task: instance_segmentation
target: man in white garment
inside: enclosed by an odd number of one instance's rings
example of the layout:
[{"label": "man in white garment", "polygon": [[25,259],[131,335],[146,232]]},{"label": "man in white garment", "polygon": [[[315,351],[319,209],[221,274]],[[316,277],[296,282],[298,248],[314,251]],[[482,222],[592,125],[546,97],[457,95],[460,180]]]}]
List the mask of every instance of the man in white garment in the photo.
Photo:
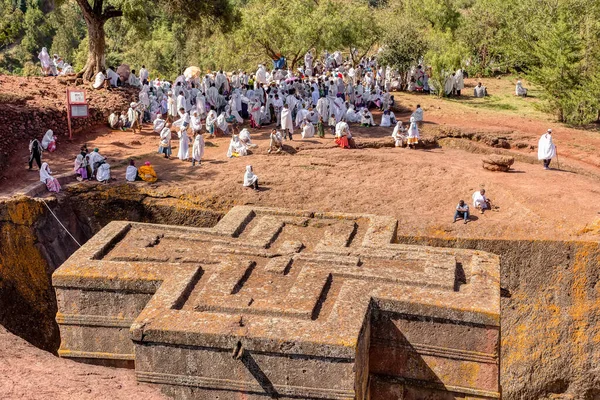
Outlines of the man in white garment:
[{"label": "man in white garment", "polygon": [[160,134],[160,133],[166,125],[166,120],[164,120],[160,114],[157,114],[157,116],[153,124],[153,131]]},{"label": "man in white garment", "polygon": [[522,86],[522,82],[520,80],[518,81],[517,82],[515,92],[517,96],[526,97],[527,95],[527,89]]},{"label": "man in white garment", "polygon": [[485,194],[485,189],[481,189],[480,191],[477,191],[473,193],[472,198],[473,202],[473,206],[480,211],[482,215],[486,209],[491,209],[491,200],[486,197]]},{"label": "man in white garment", "polygon": [[101,70],[103,71],[97,73],[95,77],[95,80],[93,86],[94,89],[99,89],[103,87],[108,88],[110,84],[110,80],[105,76],[106,70]]},{"label": "man in white garment", "polygon": [[458,69],[455,74],[454,83],[454,89],[456,96],[461,96],[461,92],[464,88],[464,77],[462,69]]},{"label": "man in white garment", "polygon": [[279,94],[275,94],[272,104],[273,104],[274,111],[276,118],[276,125],[277,127],[281,126],[281,114],[283,107],[283,101],[279,96]]},{"label": "man in white garment", "polygon": [[148,80],[149,76],[149,72],[148,71],[145,67],[145,65],[142,65],[142,68],[140,69],[139,76],[141,82],[143,85],[143,82]]},{"label": "man in white garment", "polygon": [[553,130],[549,129],[546,133],[541,136],[538,143],[538,159],[543,160],[544,170],[550,170],[549,166],[553,158],[557,157],[556,147],[553,143],[551,134]]},{"label": "man in white garment", "polygon": [[418,104],[416,109],[411,116],[413,119],[414,117],[415,122],[419,123],[423,121],[423,119],[424,113],[423,115],[423,110],[419,104]]},{"label": "man in white garment", "polygon": [[113,67],[110,67],[110,68],[106,70],[106,75],[109,80],[110,78],[110,83],[112,87],[116,87],[118,86],[119,76],[114,70]]},{"label": "man in white garment", "polygon": [[479,82],[477,86],[474,89],[474,97],[478,98],[482,98],[486,96],[487,92],[486,87],[481,84],[483,83]]},{"label": "man in white garment", "polygon": [[329,101],[326,97],[322,97],[318,100],[316,108],[317,112],[321,118],[325,121],[328,121],[329,115]]},{"label": "man in white garment", "polygon": [[289,134],[289,140],[293,140],[292,136],[293,134],[293,123],[292,112],[287,104],[285,104],[282,109],[281,116],[281,128],[283,132],[284,139],[286,139]]}]

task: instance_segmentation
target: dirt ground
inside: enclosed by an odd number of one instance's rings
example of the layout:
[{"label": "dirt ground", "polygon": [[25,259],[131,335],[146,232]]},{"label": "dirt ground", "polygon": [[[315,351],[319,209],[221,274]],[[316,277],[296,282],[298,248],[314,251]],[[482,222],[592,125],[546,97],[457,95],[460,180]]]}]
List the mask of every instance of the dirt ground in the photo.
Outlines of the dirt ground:
[{"label": "dirt ground", "polygon": [[[401,222],[399,230],[402,234],[444,236],[526,239],[596,239],[600,237],[597,222],[599,216],[600,175],[600,135],[597,131],[573,129],[551,121],[551,117],[534,108],[539,101],[534,97],[523,99],[514,97],[512,79],[504,78],[483,80],[492,96],[485,99],[472,99],[470,91],[476,80],[469,80],[463,98],[447,100],[425,95],[402,93],[394,94],[399,107],[397,116],[406,122],[418,102],[425,110],[424,138],[444,126],[495,134],[535,146],[539,136],[552,126],[562,169],[544,170],[536,160],[537,152],[529,148],[518,152],[531,162],[516,162],[510,173],[489,172],[481,167],[482,154],[444,146],[430,150],[382,147],[346,150],[335,147],[332,136],[302,140],[297,130],[293,142],[286,142],[286,154],[267,155],[269,127],[251,131],[253,140],[258,146],[248,157],[229,159],[225,156],[230,138],[207,139],[203,165],[192,168],[191,164],[175,159],[167,160],[156,154],[159,138],[148,125],[140,135],[101,127],[78,137],[73,142],[60,138],[57,152],[43,155],[55,174],[70,171],[80,145],[85,142],[90,148],[99,147],[101,154],[108,157],[115,183],[124,183],[124,173],[128,158],[136,158],[138,166],[147,160],[153,164],[160,179],[152,189],[173,196],[207,197],[224,204],[249,204],[317,210],[380,214],[397,217]],[[0,178],[0,194],[6,194],[38,180],[38,172],[26,170],[27,148],[14,154],[11,165]],[[482,215],[474,213],[470,224],[452,223],[453,210],[460,198],[470,203],[472,192],[484,187],[497,209]],[[350,126],[358,143],[386,142],[393,128]],[[242,188],[243,173],[247,164],[252,164],[263,188],[259,193]],[[567,166],[572,166],[585,173],[569,173]],[[380,122],[380,113],[374,112],[376,122]],[[179,144],[173,140],[174,155]]]},{"label": "dirt ground", "polygon": [[59,399],[64,400],[120,399],[124,400],[137,399],[154,400],[165,399],[156,388],[137,383],[133,370],[118,369],[86,365],[67,360],[57,358],[49,353],[40,350],[23,340],[7,332],[4,328],[0,325],[0,400],[12,400],[16,399],[33,400]]}]

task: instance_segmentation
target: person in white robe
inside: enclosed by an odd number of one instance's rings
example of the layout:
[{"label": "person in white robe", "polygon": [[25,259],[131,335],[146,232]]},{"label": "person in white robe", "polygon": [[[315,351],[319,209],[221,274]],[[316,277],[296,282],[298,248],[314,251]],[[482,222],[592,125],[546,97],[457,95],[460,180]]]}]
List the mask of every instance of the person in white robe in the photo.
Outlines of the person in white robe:
[{"label": "person in white robe", "polygon": [[270,142],[268,151],[269,155],[275,148],[277,153],[281,152],[283,148],[283,138],[280,132],[275,129],[272,129],[270,135]]},{"label": "person in white robe", "polygon": [[155,133],[159,133],[163,130],[166,125],[166,120],[164,120],[160,114],[157,114],[157,116],[153,123],[153,130]]},{"label": "person in white robe", "polygon": [[517,81],[515,92],[517,96],[526,97],[527,95],[527,89],[523,87],[521,80]]},{"label": "person in white robe", "polygon": [[419,122],[418,123],[423,121],[424,114],[423,110],[419,104],[418,103],[416,110],[412,113],[411,117],[414,118],[415,122]]},{"label": "person in white robe", "polygon": [[46,48],[47,47],[43,47],[41,51],[38,55],[41,65],[43,74],[47,76],[53,76],[57,75],[56,69],[51,60],[48,52]]},{"label": "person in white robe", "polygon": [[274,96],[273,102],[272,102],[276,119],[276,126],[279,127],[281,126],[281,114],[283,107],[283,100],[278,96],[280,95],[276,94]]},{"label": "person in white robe", "polygon": [[211,108],[206,118],[206,128],[211,138],[215,136],[215,132],[216,126],[215,126],[218,117],[215,110]]},{"label": "person in white robe", "polygon": [[404,129],[402,121],[398,121],[393,131],[392,136],[395,142],[395,147],[402,147],[403,143],[403,141],[405,138],[405,129]]},{"label": "person in white robe", "polygon": [[371,112],[366,108],[363,107],[360,112],[361,118],[361,125],[367,127],[371,127],[376,126],[374,119]]},{"label": "person in white robe", "polygon": [[302,139],[305,139],[314,137],[315,130],[314,126],[308,119],[304,119],[301,125],[302,132],[301,133]]},{"label": "person in white robe", "polygon": [[194,166],[197,161],[199,166],[201,163],[202,158],[204,154],[204,150],[205,144],[203,135],[199,132],[198,131],[195,135],[192,151],[192,166]]},{"label": "person in white robe", "polygon": [[314,124],[318,123],[319,119],[319,115],[311,106],[308,111],[307,119],[313,124]]},{"label": "person in white robe", "polygon": [[228,158],[244,156],[247,156],[247,148],[239,139],[238,135],[233,134],[231,139],[230,144],[228,148],[227,155]]},{"label": "person in white robe", "polygon": [[92,85],[94,89],[99,89],[106,86],[106,81],[107,83],[108,79],[104,73],[106,71],[102,70],[104,71],[101,71],[96,74],[94,84]]},{"label": "person in white robe", "polygon": [[182,126],[181,127],[178,132],[179,143],[178,158],[183,161],[187,161],[189,157],[188,152],[189,154],[189,143],[190,141],[187,133],[187,129]]},{"label": "person in white robe", "polygon": [[190,119],[190,124],[193,134],[200,133],[202,129],[202,122],[200,117],[198,111],[193,111],[192,115]]},{"label": "person in white robe", "polygon": [[345,118],[348,123],[356,123],[360,122],[361,117],[360,116],[355,110],[355,106],[353,104],[349,104],[346,113]]},{"label": "person in white robe", "polygon": [[171,121],[178,116],[177,100],[174,96],[172,91],[169,91],[167,95],[168,97],[167,104],[169,117],[171,117]]},{"label": "person in white robe", "polygon": [[172,153],[171,146],[171,141],[172,135],[170,127],[170,124],[167,124],[160,133],[160,139],[158,153],[160,154],[164,154],[164,158],[169,159]]},{"label": "person in white robe", "polygon": [[121,129],[123,129],[121,124],[120,117],[119,119],[120,116],[116,111],[111,113],[108,119],[108,123],[110,128],[114,130]]},{"label": "person in white robe", "polygon": [[548,171],[552,159],[557,157],[557,151],[556,147],[553,143],[552,138],[552,130],[548,129],[546,133],[541,136],[538,143],[538,160],[543,160],[544,169]]},{"label": "person in white robe", "polygon": [[218,116],[216,123],[216,127],[222,131],[224,135],[228,135],[229,133],[227,118],[225,111]]},{"label": "person in white robe", "polygon": [[142,84],[144,81],[148,81],[149,76],[149,72],[145,67],[145,65],[142,65],[142,67],[139,72],[139,78]]},{"label": "person in white robe", "polygon": [[50,169],[48,163],[44,162],[41,166],[39,171],[40,181],[46,185],[47,189],[51,192],[59,193],[61,189],[61,186],[58,179],[54,178]]},{"label": "person in white robe", "polygon": [[329,101],[326,97],[322,97],[318,100],[316,108],[319,115],[324,121],[328,121],[329,117]]},{"label": "person in white robe", "polygon": [[255,79],[256,77],[255,84],[255,88],[258,88],[258,84],[266,84],[267,82],[266,71],[265,67],[261,64],[260,64],[256,72]]},{"label": "person in white robe", "polygon": [[206,107],[206,101],[205,97],[201,91],[198,91],[197,95],[196,96],[196,109],[199,114],[200,118],[205,118],[207,114]]},{"label": "person in white robe", "polygon": [[56,147],[56,137],[53,132],[52,130],[48,130],[45,134],[43,138],[41,143],[42,149],[52,152],[55,151]]},{"label": "person in white robe", "polygon": [[138,170],[136,166],[135,168],[135,164],[134,160],[130,160],[130,165],[126,168],[125,179],[129,182],[135,182],[138,175]]},{"label": "person in white robe", "polygon": [[487,91],[485,85],[484,87],[480,81],[477,86],[474,89],[474,97],[479,98],[483,98],[487,95]]},{"label": "person in white robe", "polygon": [[305,109],[300,103],[297,113],[296,112],[295,125],[296,127],[300,127],[305,119],[306,119],[309,113],[307,109]]},{"label": "person in white robe", "polygon": [[313,75],[313,56],[310,50],[305,55],[304,59],[305,67],[305,73],[308,77]]},{"label": "person in white robe", "polygon": [[491,200],[486,197],[485,194],[486,193],[485,189],[482,189],[479,191],[474,192],[472,196],[473,204],[474,207],[479,210],[482,215],[486,209],[491,209]]},{"label": "person in white robe", "polygon": [[243,184],[244,187],[250,187],[254,189],[255,191],[259,191],[258,181],[258,177],[254,174],[253,169],[251,165],[247,165],[246,167],[246,171],[244,175],[244,179]]},{"label": "person in white robe", "polygon": [[100,165],[97,170],[96,177],[97,180],[102,183],[107,183],[110,181],[111,177],[110,166],[109,164],[105,162]]},{"label": "person in white robe", "polygon": [[391,127],[392,125],[390,111],[388,110],[382,114],[380,126],[383,127]]},{"label": "person in white robe", "polygon": [[454,85],[455,81],[454,76],[454,72],[452,75],[448,75],[446,78],[444,85],[444,92],[446,96],[450,96],[453,93],[454,89]]},{"label": "person in white robe", "polygon": [[293,130],[294,130],[293,123],[292,112],[287,103],[283,107],[281,114],[281,128],[283,131],[284,140],[289,136],[289,139],[292,140]]},{"label": "person in white robe", "polygon": [[179,110],[183,108],[185,111],[186,109],[186,101],[183,90],[179,91],[177,98],[177,109]]},{"label": "person in white robe", "polygon": [[411,149],[416,149],[416,147],[419,141],[420,136],[418,127],[416,122],[412,116],[410,119],[410,126],[408,130],[408,136],[407,140],[408,146]]},{"label": "person in white robe", "polygon": [[133,87],[140,87],[142,86],[141,82],[137,77],[135,74],[135,70],[132,70],[130,74],[128,80],[128,84]]},{"label": "person in white robe", "polygon": [[239,134],[239,138],[240,142],[248,148],[253,148],[257,147],[257,145],[252,143],[250,135],[250,131],[246,128],[244,128]]},{"label": "person in white robe", "polygon": [[106,71],[106,75],[109,80],[112,87],[116,87],[118,86],[119,76],[112,68],[108,68]]},{"label": "person in white robe", "polygon": [[464,88],[464,77],[462,69],[458,69],[455,74],[454,81],[454,91],[456,95],[456,96],[460,96],[461,92]]}]

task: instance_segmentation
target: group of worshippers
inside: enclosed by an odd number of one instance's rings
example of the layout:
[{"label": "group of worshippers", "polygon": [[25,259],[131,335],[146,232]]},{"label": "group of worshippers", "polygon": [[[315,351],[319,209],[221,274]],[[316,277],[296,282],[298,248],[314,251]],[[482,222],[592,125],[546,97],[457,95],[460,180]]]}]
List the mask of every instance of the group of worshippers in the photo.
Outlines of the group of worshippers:
[{"label": "group of worshippers", "polygon": [[[397,78],[392,69],[379,67],[374,58],[365,58],[355,67],[348,61],[344,61],[340,52],[326,53],[321,61],[315,60],[310,51],[305,55],[305,65],[295,71],[276,68],[269,71],[261,64],[253,75],[242,71],[235,71],[229,74],[220,71],[196,77],[179,76],[173,83],[158,78],[150,79],[147,69],[143,67],[133,86],[140,87],[139,102],[130,104],[129,111],[113,112],[109,118],[109,125],[114,129],[131,129],[135,132],[143,121],[156,124],[154,129],[160,136],[160,151],[167,158],[171,156],[170,143],[171,135],[176,133],[180,143],[178,157],[183,160],[190,160],[189,150],[192,140],[197,151],[192,150],[191,161],[199,162],[203,151],[203,139],[200,134],[205,130],[210,136],[225,135],[232,137],[227,156],[245,155],[251,144],[248,131],[237,134],[237,126],[248,119],[251,127],[257,128],[274,123],[280,131],[283,140],[293,140],[295,131],[299,130],[302,138],[323,137],[327,127],[344,148],[347,141],[340,136],[347,136],[350,146],[352,141],[343,125],[338,126],[339,122],[360,124],[364,126],[377,126],[370,109],[377,108],[383,112],[380,126],[389,127],[395,126],[397,120],[391,109],[395,102],[390,93],[392,80]],[[118,75],[110,68],[97,74],[94,88],[120,85]]]},{"label": "group of worshippers", "polygon": [[41,51],[38,55],[40,62],[43,76],[61,76],[74,74],[75,72],[72,66],[63,60],[58,54],[54,54],[51,59],[46,47],[43,47]]}]

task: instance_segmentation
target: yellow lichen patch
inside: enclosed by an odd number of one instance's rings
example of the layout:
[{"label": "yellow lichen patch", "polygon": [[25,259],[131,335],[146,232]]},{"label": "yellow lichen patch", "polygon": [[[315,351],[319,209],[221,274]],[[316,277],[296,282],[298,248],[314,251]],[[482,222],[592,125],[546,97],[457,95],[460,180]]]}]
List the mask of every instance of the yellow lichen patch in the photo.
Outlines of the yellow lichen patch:
[{"label": "yellow lichen patch", "polygon": [[577,232],[577,235],[583,235],[589,233],[595,234],[596,235],[600,235],[600,218],[598,218],[592,222],[588,224],[583,228]]},{"label": "yellow lichen patch", "polygon": [[26,226],[9,224],[5,224],[0,227],[0,234],[2,238],[2,246],[0,246],[0,288],[12,286],[25,301],[32,307],[38,309],[45,309],[46,305],[38,300],[49,290],[50,282],[46,267],[46,262],[35,245],[36,239],[31,229]]},{"label": "yellow lichen patch", "polygon": [[9,222],[19,225],[27,225],[31,226],[36,221],[43,211],[43,205],[39,202],[26,198],[6,202],[6,208]]}]

